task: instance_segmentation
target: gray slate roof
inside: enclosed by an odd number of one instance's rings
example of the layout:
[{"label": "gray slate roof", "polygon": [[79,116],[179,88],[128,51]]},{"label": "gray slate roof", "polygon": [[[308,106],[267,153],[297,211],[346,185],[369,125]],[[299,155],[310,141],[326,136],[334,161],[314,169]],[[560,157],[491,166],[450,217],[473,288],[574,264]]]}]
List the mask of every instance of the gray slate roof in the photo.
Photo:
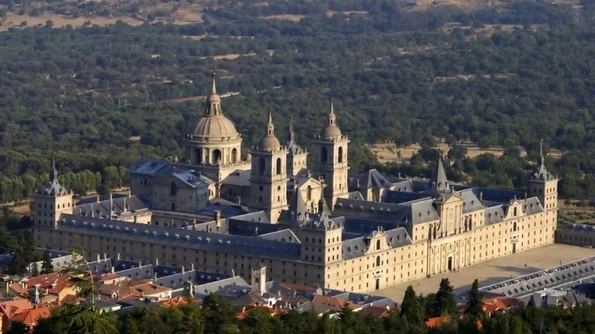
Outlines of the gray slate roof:
[{"label": "gray slate roof", "polygon": [[82,217],[63,214],[57,229],[67,232],[82,233],[80,234],[91,233],[107,237],[148,242],[165,245],[191,248],[203,250],[209,250],[227,253],[241,253],[248,255],[268,257],[272,256],[296,260],[300,258],[300,245],[292,243],[273,240],[268,240],[251,237],[235,235],[212,233],[201,231],[184,230],[170,227],[129,223],[89,217]]},{"label": "gray slate roof", "polygon": [[142,175],[149,176],[165,177],[171,175],[174,171],[174,167],[169,161],[165,160],[156,160],[142,159],[135,162],[129,169],[129,173]]},{"label": "gray slate roof", "polygon": [[377,235],[377,233],[384,233],[387,244],[392,248],[399,247],[411,244],[412,242],[405,228],[401,227],[384,232],[372,231],[370,234],[357,238],[350,239],[342,241],[342,253],[343,259],[350,259],[359,257],[364,255],[369,246],[369,240]]}]

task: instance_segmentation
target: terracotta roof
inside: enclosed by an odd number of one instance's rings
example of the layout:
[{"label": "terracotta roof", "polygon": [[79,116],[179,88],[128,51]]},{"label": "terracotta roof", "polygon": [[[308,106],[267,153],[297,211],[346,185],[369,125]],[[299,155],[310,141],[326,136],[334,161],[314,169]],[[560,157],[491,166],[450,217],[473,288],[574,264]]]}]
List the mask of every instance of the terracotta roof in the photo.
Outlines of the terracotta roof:
[{"label": "terracotta roof", "polygon": [[22,286],[21,284],[17,283],[13,283],[9,285],[9,289],[17,293],[18,294],[23,296],[28,294],[28,293],[27,289]]},{"label": "terracotta roof", "polygon": [[247,317],[249,313],[255,309],[261,308],[268,312],[271,316],[275,315],[278,311],[276,309],[259,303],[251,303],[243,307],[242,311],[237,314],[237,319],[241,320]]},{"label": "terracotta roof", "polygon": [[34,307],[28,299],[20,298],[14,298],[13,300],[7,301],[0,303],[0,312],[4,314],[8,319],[15,314],[23,311]]},{"label": "terracotta roof", "polygon": [[36,326],[39,319],[49,317],[51,312],[49,307],[44,306],[40,307],[34,308],[18,313],[11,318],[8,318],[12,321],[19,321],[30,327]]},{"label": "terracotta roof", "polygon": [[161,306],[166,307],[178,306],[182,305],[186,305],[192,302],[199,302],[202,300],[199,298],[193,298],[191,299],[187,297],[182,296],[178,296],[178,297],[171,298],[171,299],[160,302]]},{"label": "terracotta roof", "polygon": [[430,328],[440,327],[441,326],[451,321],[451,317],[447,315],[446,316],[434,317],[430,318],[425,321],[426,326]]},{"label": "terracotta roof", "polygon": [[317,295],[313,298],[312,303],[314,305],[323,305],[329,308],[334,311],[340,311],[346,307],[352,309],[352,310],[358,308],[359,306],[348,302],[347,300],[339,298],[320,295]]},{"label": "terracotta roof", "polygon": [[486,313],[492,313],[498,311],[505,311],[516,308],[520,307],[524,304],[517,299],[510,297],[505,297],[499,296],[495,297],[482,299],[483,308]]},{"label": "terracotta roof", "polygon": [[39,284],[41,288],[45,288],[49,286],[53,283],[58,280],[61,275],[58,273],[52,273],[48,274],[44,274],[32,277],[27,280],[26,284],[28,289],[34,288],[34,286]]},{"label": "terracotta roof", "polygon": [[313,287],[303,284],[294,284],[285,282],[278,285],[281,287],[290,290],[295,291],[314,292],[317,288]]},{"label": "terracotta roof", "polygon": [[360,311],[360,313],[365,316],[367,315],[370,316],[377,318],[384,318],[390,316],[391,312],[397,311],[395,307],[383,306],[369,306]]}]

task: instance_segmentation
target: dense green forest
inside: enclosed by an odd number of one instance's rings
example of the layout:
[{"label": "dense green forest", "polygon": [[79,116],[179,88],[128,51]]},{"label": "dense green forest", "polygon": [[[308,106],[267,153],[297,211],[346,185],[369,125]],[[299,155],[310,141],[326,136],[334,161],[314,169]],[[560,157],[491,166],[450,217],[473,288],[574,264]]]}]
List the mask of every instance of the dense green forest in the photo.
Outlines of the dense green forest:
[{"label": "dense green forest", "polygon": [[[435,7],[423,12],[405,10],[394,1],[269,1],[267,7],[255,2],[223,2],[205,9],[205,23],[181,26],[159,23],[132,27],[122,23],[107,27],[89,26],[78,29],[42,27],[11,29],[0,36],[0,200],[5,201],[26,197],[48,177],[51,152],[56,152],[63,181],[81,193],[98,188],[109,189],[126,183],[125,167],[138,157],[182,157],[181,137],[204,111],[200,96],[207,94],[209,73],[218,71],[220,93],[236,92],[240,93],[224,99],[224,112],[233,120],[244,137],[246,151],[262,135],[267,105],[273,108],[279,136],[284,136],[290,114],[300,121],[296,124],[299,141],[306,147],[312,135],[323,123],[330,95],[335,98],[339,125],[352,139],[351,159],[354,172],[375,164],[372,157],[360,144],[378,140],[393,140],[401,144],[428,142],[432,136],[475,141],[481,146],[500,145],[508,150],[503,158],[484,156],[474,160],[461,158],[454,150],[450,175],[456,180],[508,187],[522,187],[535,158],[541,137],[547,145],[569,153],[557,161],[548,161],[548,167],[562,177],[561,196],[585,197],[593,193],[595,166],[595,48],[594,1],[583,0],[581,10],[567,6],[521,1],[469,13],[452,7]],[[409,166],[389,166],[383,168],[413,176],[428,174],[429,149]],[[306,15],[301,21],[263,20],[257,16],[288,13]],[[366,15],[326,14],[328,10],[366,10]],[[529,159],[518,156],[517,146],[524,146],[529,152]],[[216,60],[213,56],[239,54],[236,60]],[[498,29],[501,24],[519,24],[515,30]],[[451,29],[444,28],[447,22],[460,22]]]}]

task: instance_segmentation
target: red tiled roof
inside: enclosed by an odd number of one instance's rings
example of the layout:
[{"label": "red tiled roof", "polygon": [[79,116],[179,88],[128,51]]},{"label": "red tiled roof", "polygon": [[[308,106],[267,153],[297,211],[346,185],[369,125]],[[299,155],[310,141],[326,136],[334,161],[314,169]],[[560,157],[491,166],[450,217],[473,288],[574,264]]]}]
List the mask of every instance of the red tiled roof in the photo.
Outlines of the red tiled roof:
[{"label": "red tiled roof", "polygon": [[507,297],[497,296],[498,297],[486,298],[482,300],[482,307],[484,311],[489,314],[498,311],[505,311],[523,306],[522,302],[517,299],[511,297]]},{"label": "red tiled roof", "polygon": [[440,327],[441,326],[451,321],[451,317],[447,315],[446,316],[434,317],[430,318],[425,321],[426,326],[430,328]]},{"label": "red tiled roof", "polygon": [[30,327],[36,326],[39,319],[49,317],[51,312],[49,307],[42,306],[42,307],[33,308],[19,313],[8,319],[12,321],[19,321]]},{"label": "red tiled roof", "polygon": [[15,292],[20,295],[27,295],[28,292],[26,288],[24,288],[21,284],[17,283],[13,283],[9,285],[9,289],[13,290]]},{"label": "red tiled roof", "polygon": [[0,303],[0,312],[4,314],[8,319],[15,314],[23,311],[29,309],[33,308],[32,304],[29,300],[22,298],[14,298],[13,300]]},{"label": "red tiled roof", "polygon": [[326,296],[322,295],[317,295],[313,298],[312,303],[314,305],[324,305],[330,308],[335,311],[339,311],[345,307],[352,309],[358,308],[359,306],[348,302],[347,300],[339,298]]},{"label": "red tiled roof", "polygon": [[278,285],[281,287],[290,290],[295,291],[315,292],[316,288],[303,284],[296,284],[284,282]]},{"label": "red tiled roof", "polygon": [[367,316],[365,315],[371,316],[376,318],[387,317],[391,314],[389,313],[396,311],[396,307],[390,307],[384,306],[386,307],[378,306],[369,306],[360,311],[361,315]]},{"label": "red tiled roof", "polygon": [[242,311],[237,314],[237,319],[241,320],[247,317],[248,314],[255,309],[261,308],[262,309],[266,310],[271,316],[275,315],[277,313],[276,309],[268,306],[257,303],[252,302],[245,306],[242,310]]}]

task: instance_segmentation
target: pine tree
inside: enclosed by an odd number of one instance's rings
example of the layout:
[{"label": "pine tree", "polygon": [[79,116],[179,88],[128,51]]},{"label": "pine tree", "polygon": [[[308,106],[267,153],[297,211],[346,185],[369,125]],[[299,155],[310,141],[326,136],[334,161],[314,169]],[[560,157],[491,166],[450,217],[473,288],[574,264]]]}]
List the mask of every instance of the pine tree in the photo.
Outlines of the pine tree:
[{"label": "pine tree", "polygon": [[448,278],[443,278],[440,283],[439,289],[435,297],[435,309],[440,315],[445,314],[456,314],[456,300],[453,287],[449,282]]},{"label": "pine tree", "polygon": [[536,303],[533,295],[532,294],[526,306],[528,308],[534,308],[536,307]]},{"label": "pine tree", "polygon": [[40,275],[39,269],[37,264],[36,262],[32,264],[31,272],[31,276],[34,277]]},{"label": "pine tree", "polygon": [[43,260],[42,265],[41,274],[47,274],[52,273],[54,269],[53,266],[50,255],[48,251],[45,251],[43,255],[42,262]]},{"label": "pine tree", "polygon": [[400,316],[406,318],[408,322],[414,325],[419,325],[423,323],[423,314],[422,307],[414,290],[410,284],[406,290],[405,295],[402,302]]},{"label": "pine tree", "polygon": [[467,304],[466,312],[465,313],[475,318],[478,318],[482,316],[484,312],[483,309],[483,304],[481,295],[479,292],[479,284],[476,278],[473,283],[471,288],[469,300]]}]

